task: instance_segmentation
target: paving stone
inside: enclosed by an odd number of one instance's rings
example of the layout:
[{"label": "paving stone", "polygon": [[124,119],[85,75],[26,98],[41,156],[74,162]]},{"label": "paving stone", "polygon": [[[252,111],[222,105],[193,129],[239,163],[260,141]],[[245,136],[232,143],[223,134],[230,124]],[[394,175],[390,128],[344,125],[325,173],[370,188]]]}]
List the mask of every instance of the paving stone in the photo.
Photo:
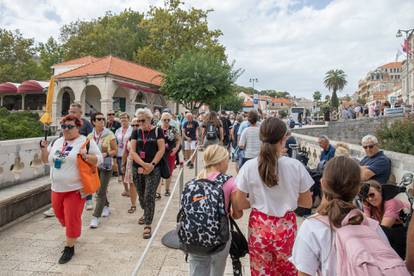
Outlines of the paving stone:
[{"label": "paving stone", "polygon": [[22,262],[21,264],[17,266],[16,270],[35,272],[46,272],[56,263],[40,262]]}]

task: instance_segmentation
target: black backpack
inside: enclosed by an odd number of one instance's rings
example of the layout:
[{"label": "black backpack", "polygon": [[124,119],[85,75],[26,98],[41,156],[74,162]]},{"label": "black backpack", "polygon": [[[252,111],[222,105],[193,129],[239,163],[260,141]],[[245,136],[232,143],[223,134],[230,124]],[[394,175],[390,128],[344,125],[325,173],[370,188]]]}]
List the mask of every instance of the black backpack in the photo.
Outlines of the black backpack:
[{"label": "black backpack", "polygon": [[223,174],[219,174],[214,181],[206,179],[194,179],[187,183],[182,193],[181,204],[181,208],[177,216],[178,229],[178,233],[180,244],[180,249],[187,253],[205,256],[211,255],[221,251],[225,248],[230,236],[229,221],[225,205],[224,193],[222,187],[231,177]]},{"label": "black backpack", "polygon": [[210,122],[211,123],[207,123],[206,134],[207,141],[208,140],[216,140],[218,137],[217,133],[217,129],[214,124]]}]

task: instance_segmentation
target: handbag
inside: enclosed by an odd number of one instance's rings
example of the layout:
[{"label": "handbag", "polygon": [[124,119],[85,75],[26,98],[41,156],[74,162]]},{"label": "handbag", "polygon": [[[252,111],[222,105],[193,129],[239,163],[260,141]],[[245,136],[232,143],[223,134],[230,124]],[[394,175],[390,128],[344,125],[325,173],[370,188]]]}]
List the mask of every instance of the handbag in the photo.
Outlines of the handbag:
[{"label": "handbag", "polygon": [[245,237],[241,231],[237,224],[231,216],[229,216],[229,217],[231,228],[230,227],[232,241],[231,239],[230,255],[232,259],[238,259],[244,257],[247,253],[248,255],[248,243]]},{"label": "handbag", "polygon": [[[160,173],[160,174],[163,179],[167,179],[171,177],[170,168],[169,170],[168,162],[166,157],[166,153],[164,153],[164,154],[157,165],[158,167],[159,165]],[[156,137],[158,137],[158,128],[157,126],[155,131]]]},{"label": "handbag", "polygon": [[[78,153],[77,158],[77,163],[80,177],[83,188],[82,189],[83,193],[88,194],[92,194],[96,192],[99,188],[100,186],[100,180],[97,166],[89,164],[88,162],[83,159],[81,154]],[[85,143],[81,146],[81,150],[82,149],[86,148],[88,153],[89,151],[89,146],[90,140],[86,139]]]}]

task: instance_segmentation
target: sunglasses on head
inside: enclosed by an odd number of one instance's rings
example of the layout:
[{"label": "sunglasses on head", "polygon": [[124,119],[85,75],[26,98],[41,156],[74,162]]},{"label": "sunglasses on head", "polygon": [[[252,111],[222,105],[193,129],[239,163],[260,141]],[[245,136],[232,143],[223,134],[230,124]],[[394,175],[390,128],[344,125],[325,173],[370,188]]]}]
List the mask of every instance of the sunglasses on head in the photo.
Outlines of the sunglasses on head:
[{"label": "sunglasses on head", "polygon": [[77,127],[74,125],[61,124],[61,127],[64,131],[66,129],[70,130]]},{"label": "sunglasses on head", "polygon": [[116,114],[112,113],[108,113],[107,116],[114,116]]},{"label": "sunglasses on head", "polygon": [[375,147],[375,145],[367,145],[362,147],[365,149],[367,149],[367,148],[371,149]]},{"label": "sunglasses on head", "polygon": [[97,118],[94,120],[99,121],[105,121],[105,118]]}]

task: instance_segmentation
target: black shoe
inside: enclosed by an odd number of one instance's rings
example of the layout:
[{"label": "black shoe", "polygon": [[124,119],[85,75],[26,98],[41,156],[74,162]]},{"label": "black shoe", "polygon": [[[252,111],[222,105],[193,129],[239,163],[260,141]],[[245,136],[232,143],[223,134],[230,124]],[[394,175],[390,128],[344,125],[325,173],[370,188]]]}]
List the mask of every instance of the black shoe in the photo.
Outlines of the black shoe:
[{"label": "black shoe", "polygon": [[65,246],[64,250],[61,252],[63,253],[59,260],[59,264],[64,264],[70,261],[72,258],[75,252],[74,251],[74,246],[72,247]]},{"label": "black shoe", "polygon": [[194,167],[194,166],[191,162],[188,167],[189,169],[193,169]]}]

